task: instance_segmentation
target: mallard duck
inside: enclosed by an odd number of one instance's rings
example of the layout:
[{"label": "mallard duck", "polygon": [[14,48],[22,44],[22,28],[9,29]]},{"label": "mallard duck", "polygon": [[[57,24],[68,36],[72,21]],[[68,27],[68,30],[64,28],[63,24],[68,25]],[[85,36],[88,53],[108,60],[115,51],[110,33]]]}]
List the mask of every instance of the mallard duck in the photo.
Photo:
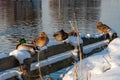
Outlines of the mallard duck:
[{"label": "mallard duck", "polygon": [[33,44],[39,47],[43,47],[47,45],[49,41],[49,39],[45,32],[41,32],[39,35],[39,37],[35,38],[32,42]]},{"label": "mallard duck", "polygon": [[20,39],[17,43],[16,48],[18,50],[26,50],[30,52],[32,54],[34,54],[36,49],[36,46],[33,44],[29,44],[25,42],[27,41],[23,38],[24,39]]},{"label": "mallard duck", "polygon": [[101,23],[103,22],[98,22],[98,24],[96,26],[97,30],[101,33],[105,34],[109,32],[110,31],[110,27],[105,24]]},{"label": "mallard duck", "polygon": [[67,39],[69,35],[68,36],[68,32],[67,34],[63,29],[59,31],[55,33],[54,33],[53,37],[57,40],[55,41],[63,41]]},{"label": "mallard duck", "polygon": [[101,33],[106,34],[106,39],[107,37],[110,41],[113,40],[113,39],[118,37],[116,32],[111,28],[105,24],[101,23],[103,22],[98,22],[97,26],[96,26],[98,31]]}]

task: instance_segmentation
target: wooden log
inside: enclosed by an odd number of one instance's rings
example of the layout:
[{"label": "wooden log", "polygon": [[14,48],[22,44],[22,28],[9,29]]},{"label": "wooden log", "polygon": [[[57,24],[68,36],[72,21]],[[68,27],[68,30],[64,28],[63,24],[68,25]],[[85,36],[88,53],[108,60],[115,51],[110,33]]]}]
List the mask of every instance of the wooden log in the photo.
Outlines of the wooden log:
[{"label": "wooden log", "polygon": [[[40,51],[40,60],[43,60],[51,56],[59,54],[64,52],[67,51],[74,49],[74,46],[69,43],[62,43],[64,44],[60,44],[48,47],[49,48],[42,51]],[[11,56],[9,57],[5,57],[7,58],[0,59],[0,71],[1,71],[15,67],[19,66],[19,62],[18,61],[15,57]],[[32,55],[32,58],[29,59],[30,63],[37,61],[37,54]]]},{"label": "wooden log", "polygon": [[[72,44],[68,43],[62,43],[64,44],[60,44],[48,47],[48,48],[42,51],[40,51],[39,56],[40,56],[40,60],[42,60],[46,59],[51,56],[57,55],[64,52],[71,50],[75,49],[74,48],[74,46]],[[37,60],[37,55],[36,54],[31,56],[33,57],[29,59],[31,60],[29,61],[33,62],[36,62]]]},{"label": "wooden log", "polygon": [[83,42],[83,46],[91,44],[102,41],[102,40],[106,40],[107,38],[104,37],[107,35],[103,35],[97,38],[96,38],[92,37],[94,38],[90,37],[91,38],[82,37]]},{"label": "wooden log", "polygon": [[[61,53],[74,49],[74,46],[72,44],[68,43],[62,43],[64,44],[60,44],[51,46],[44,50],[40,51],[39,56],[40,54],[40,60],[43,60],[48,58],[49,57],[60,54]],[[52,65],[52,69],[49,65],[47,66],[45,66],[40,69],[43,70],[42,73],[42,75],[45,75],[55,71],[59,70],[63,68],[65,68],[65,66],[69,66],[68,63],[70,62],[65,60],[65,63],[64,60],[61,61],[59,61],[50,65]],[[15,57],[11,56],[9,57],[5,57],[7,58],[0,59],[0,65],[1,63],[0,67],[0,71],[1,71],[12,68],[18,66],[19,66],[19,63],[16,58],[15,60]],[[27,73],[23,75],[24,79],[25,79],[29,80],[26,78],[29,78],[31,75],[31,77],[35,77],[31,74],[34,73],[36,72],[36,76],[37,74],[36,70],[37,70],[37,69],[33,71],[31,72],[33,73],[30,73],[30,63],[38,61],[37,60],[37,54],[35,54],[31,56],[33,57],[29,59],[24,60],[26,61],[25,62],[28,67],[28,69],[22,69],[25,71],[22,71]],[[65,65],[61,62],[63,61],[65,64]],[[13,79],[13,80],[16,78],[11,78],[11,80]],[[70,63],[72,62],[71,60]],[[29,75],[30,75],[30,76],[26,76]],[[32,78],[31,80],[33,80]]]},{"label": "wooden log", "polygon": [[14,76],[8,79],[5,80],[19,80],[17,76]]},{"label": "wooden log", "polygon": [[13,56],[9,56],[11,57],[8,57],[0,59],[0,71],[1,71],[11,68],[15,67],[19,65],[19,61]]},{"label": "wooden log", "polygon": [[[46,66],[41,67],[41,72],[42,72],[42,74],[43,76],[58,71],[58,70],[61,70],[62,68],[65,68],[69,66],[72,65],[72,63],[74,60],[72,57],[70,57],[66,59],[51,64]],[[29,72],[30,74],[29,74],[30,75],[30,78],[31,80],[34,80],[40,76],[38,76],[38,69],[33,70],[33,71]],[[84,57],[81,58],[84,58],[94,53],[103,50],[102,47],[101,48],[98,48],[94,50],[92,52],[90,52],[90,54],[87,55],[84,55]],[[14,78],[11,78],[7,80],[12,80],[13,79],[14,80],[15,77],[15,75]],[[29,61],[29,59],[27,59]],[[30,59],[30,60],[32,60]],[[105,46],[106,47],[106,46]],[[28,62],[27,62],[28,63]]]},{"label": "wooden log", "polygon": [[[74,61],[75,60],[71,57],[68,58],[61,61],[59,61],[50,65],[49,65],[42,67],[41,66],[41,70],[42,76],[44,76],[57,71],[72,65],[72,64]],[[31,79],[34,80],[39,77],[38,74],[38,72],[39,74],[38,69],[31,71]]]},{"label": "wooden log", "polygon": [[[74,62],[74,59],[71,57],[68,58],[61,61],[59,61],[50,65],[49,67],[49,65],[42,67],[41,68],[42,76],[44,76],[57,71],[72,65],[72,62]],[[39,74],[38,69],[34,69],[36,70],[31,71],[29,77],[29,79],[25,79],[25,78],[22,80],[37,80],[35,79],[39,77],[38,74]],[[17,80],[19,79],[15,76],[12,77],[6,80]],[[26,78],[27,78],[27,77],[26,76]]]},{"label": "wooden log", "polygon": [[30,77],[30,64],[31,64],[29,60],[27,59],[25,59],[23,64],[21,64],[19,68],[20,68],[20,72],[22,72],[22,76],[23,80],[31,80]]}]

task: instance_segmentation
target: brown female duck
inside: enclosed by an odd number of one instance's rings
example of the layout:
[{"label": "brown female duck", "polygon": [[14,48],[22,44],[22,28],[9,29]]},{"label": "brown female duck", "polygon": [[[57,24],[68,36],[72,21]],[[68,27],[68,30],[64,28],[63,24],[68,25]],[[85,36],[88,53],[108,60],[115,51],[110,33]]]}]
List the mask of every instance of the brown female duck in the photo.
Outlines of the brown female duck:
[{"label": "brown female duck", "polygon": [[69,35],[68,36],[68,32],[67,34],[63,29],[59,31],[55,33],[54,33],[53,37],[57,40],[55,41],[63,41],[67,39]]},{"label": "brown female duck", "polygon": [[32,43],[37,46],[42,47],[46,46],[48,44],[49,40],[49,39],[45,32],[41,32],[39,35],[39,37],[35,38]]},{"label": "brown female duck", "polygon": [[110,31],[110,27],[106,25],[101,22],[98,22],[96,26],[97,30],[101,33],[105,34],[109,32]]}]

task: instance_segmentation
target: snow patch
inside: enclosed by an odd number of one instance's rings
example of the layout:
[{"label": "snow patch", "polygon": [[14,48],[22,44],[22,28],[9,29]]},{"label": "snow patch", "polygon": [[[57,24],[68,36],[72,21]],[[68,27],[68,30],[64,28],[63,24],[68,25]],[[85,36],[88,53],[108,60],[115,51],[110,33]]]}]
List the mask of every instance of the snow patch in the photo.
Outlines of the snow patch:
[{"label": "snow patch", "polygon": [[9,56],[5,53],[0,53],[0,59],[7,57]]},{"label": "snow patch", "polygon": [[29,52],[25,50],[15,50],[9,53],[10,56],[14,56],[21,64],[23,64],[25,59],[27,58],[31,58],[31,56]]},{"label": "snow patch", "polygon": [[22,80],[21,75],[22,73],[18,71],[17,71],[13,70],[15,71],[11,71],[1,74],[0,76],[0,80],[5,80],[14,76],[18,76],[18,79]]},{"label": "snow patch", "polygon": [[[68,38],[68,42],[74,45],[75,48],[77,48],[78,42],[78,38],[75,36],[71,36]],[[80,44],[83,44],[83,41],[80,36]]]},{"label": "snow patch", "polygon": [[[119,51],[120,47],[120,38],[117,38],[115,39],[110,43],[106,49],[89,57],[84,59],[83,58],[82,65],[82,70],[83,76],[80,76],[80,74],[81,70],[80,72],[79,62],[77,63],[78,67],[77,70],[78,76],[78,80],[85,80],[87,79],[87,75],[89,75],[90,80],[97,80],[95,79],[100,80],[119,80],[120,78],[119,79],[120,73],[120,55]],[[67,72],[63,78],[63,80],[75,80],[75,72],[73,71],[75,71],[74,67],[76,66],[73,66],[73,68]],[[86,69],[86,64],[88,69],[87,71]],[[88,74],[85,73],[89,72],[88,73]]]}]

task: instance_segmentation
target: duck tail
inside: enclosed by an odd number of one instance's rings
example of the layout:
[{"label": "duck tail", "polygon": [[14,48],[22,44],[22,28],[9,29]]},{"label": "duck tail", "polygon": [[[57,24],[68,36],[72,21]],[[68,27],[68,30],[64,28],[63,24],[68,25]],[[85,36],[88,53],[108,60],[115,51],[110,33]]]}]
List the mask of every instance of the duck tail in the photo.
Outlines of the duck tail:
[{"label": "duck tail", "polygon": [[74,30],[71,31],[67,34],[70,36],[77,36],[77,32]]}]

